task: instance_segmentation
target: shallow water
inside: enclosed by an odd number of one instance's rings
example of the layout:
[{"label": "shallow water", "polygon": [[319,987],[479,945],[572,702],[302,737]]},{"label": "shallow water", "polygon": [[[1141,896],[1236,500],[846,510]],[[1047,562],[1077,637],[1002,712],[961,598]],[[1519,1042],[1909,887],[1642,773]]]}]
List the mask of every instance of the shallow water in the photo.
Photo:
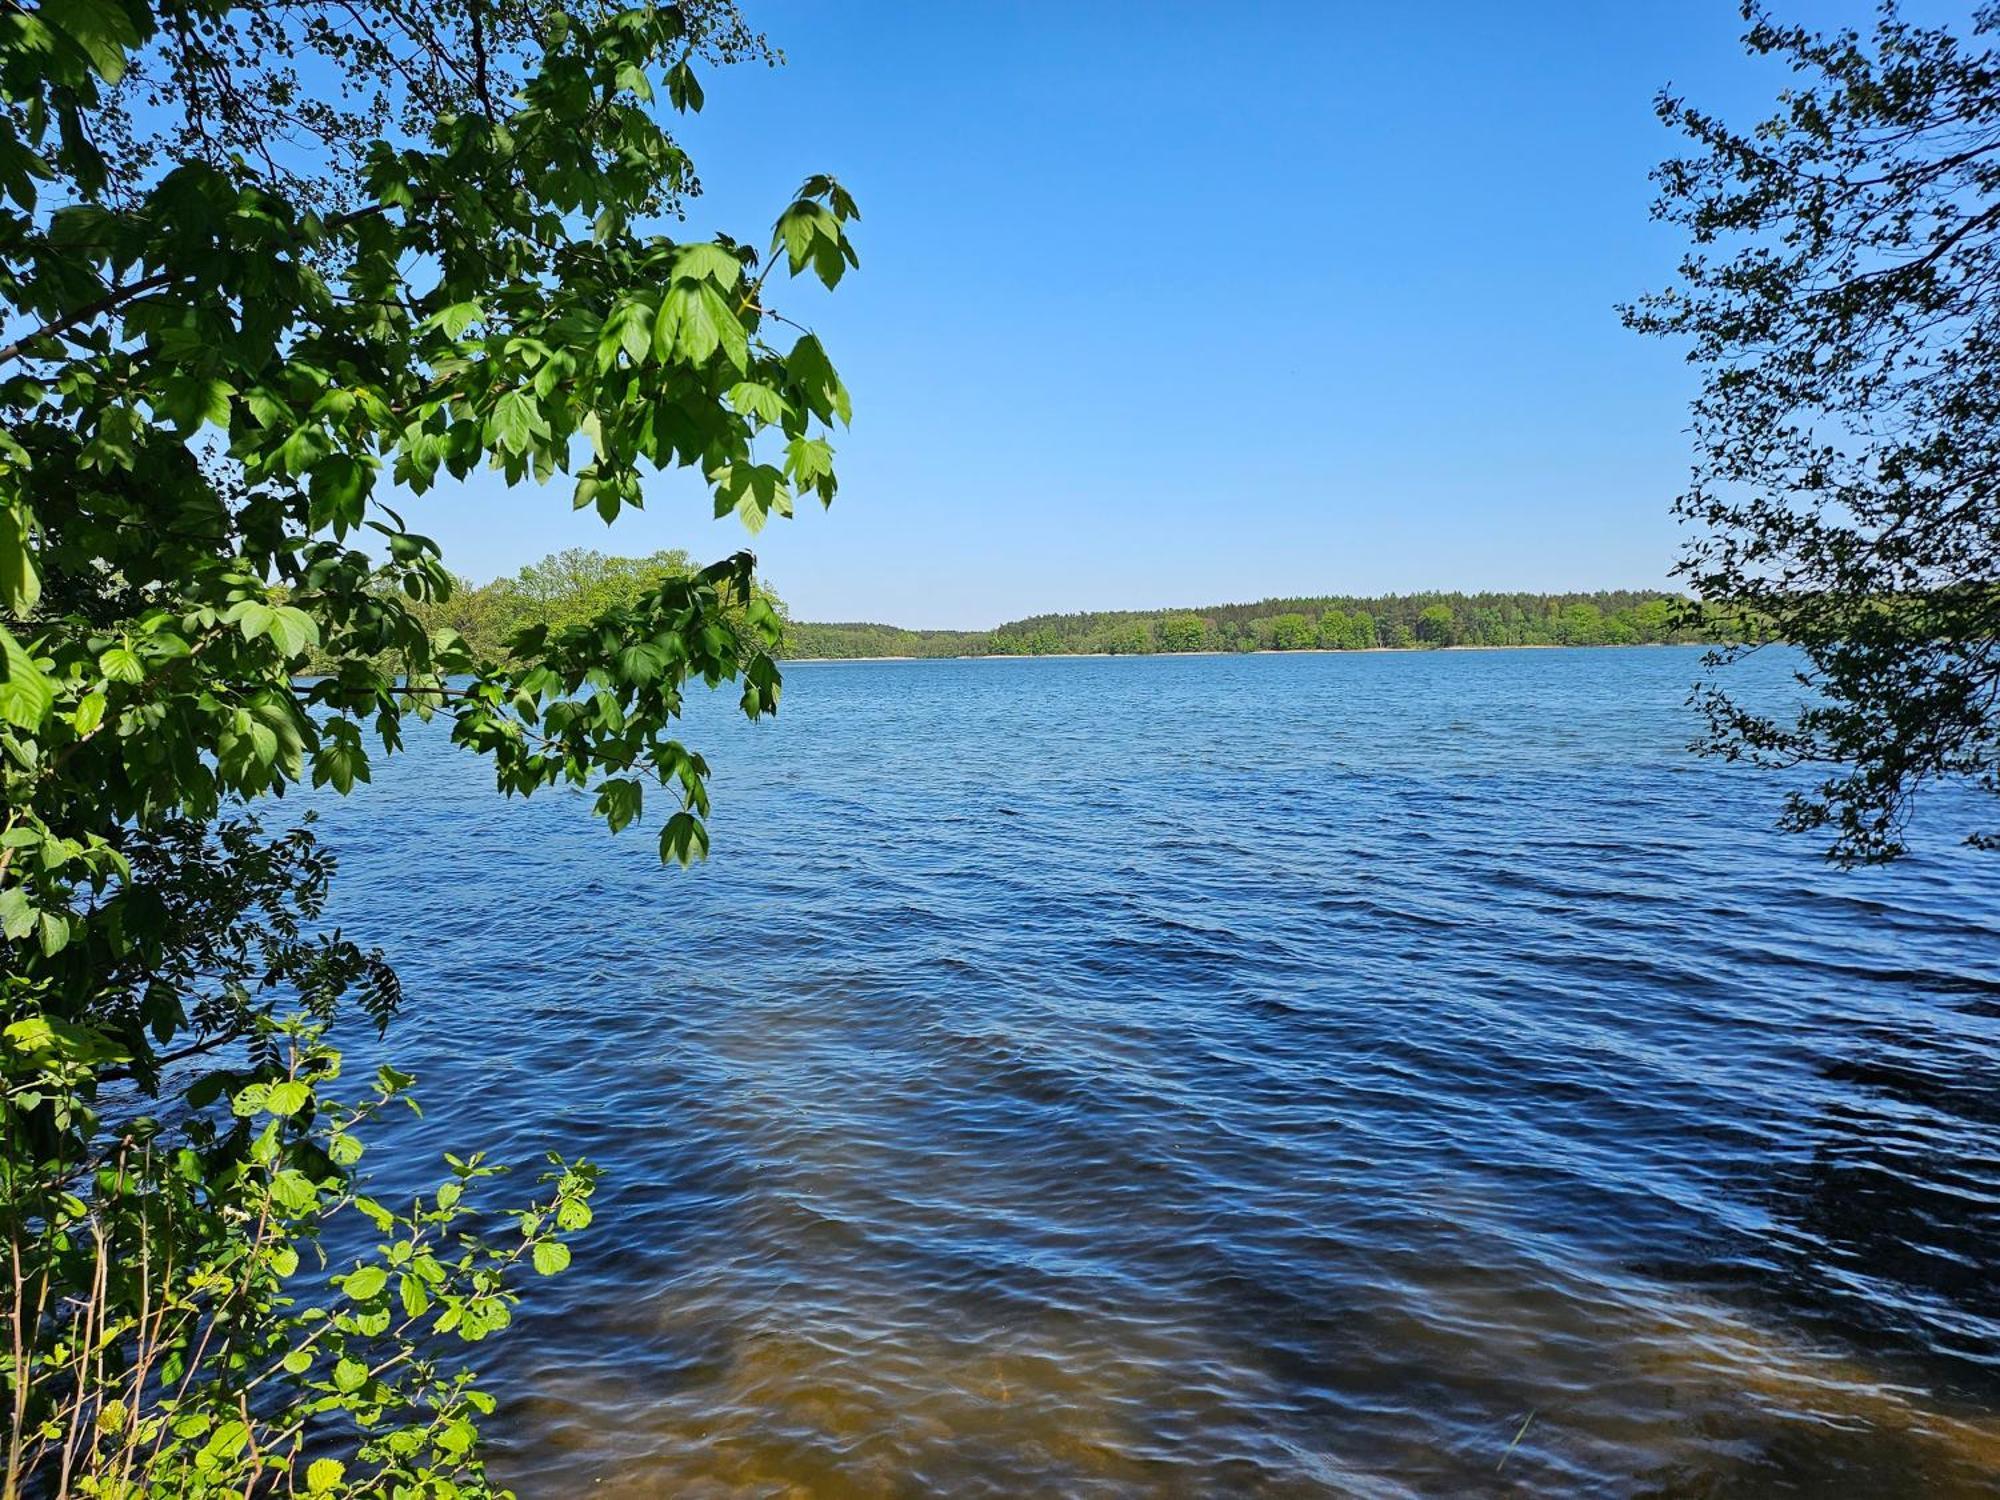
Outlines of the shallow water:
[{"label": "shallow water", "polygon": [[392,1039],[433,1110],[395,1142],[391,1174],[446,1146],[588,1153],[607,1169],[596,1226],[483,1362],[502,1399],[499,1470],[526,1495],[1964,1495],[1999,1488],[2000,908],[1989,863],[1954,846],[1953,807],[1934,803],[1918,857],[1893,870],[1842,874],[1772,827],[1771,780],[1688,757],[1694,651],[1657,649],[791,666],[780,719],[757,727],[700,704],[688,734],[717,767],[714,859],[692,874],[659,870],[648,837],[608,838],[572,795],[501,804],[480,764],[427,736],[352,802],[317,801],[343,865],[336,916],[399,962],[412,1002]]}]

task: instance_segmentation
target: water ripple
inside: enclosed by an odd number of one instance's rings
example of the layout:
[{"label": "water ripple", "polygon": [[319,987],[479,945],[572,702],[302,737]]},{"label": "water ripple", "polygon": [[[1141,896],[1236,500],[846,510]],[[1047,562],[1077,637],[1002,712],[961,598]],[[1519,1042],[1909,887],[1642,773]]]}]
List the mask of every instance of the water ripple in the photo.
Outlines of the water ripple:
[{"label": "water ripple", "polygon": [[750,727],[703,703],[688,734],[719,768],[714,860],[691,875],[660,872],[642,841],[605,838],[577,796],[497,804],[478,767],[429,735],[352,804],[317,798],[343,865],[337,920],[390,948],[414,1002],[393,1046],[437,1109],[387,1145],[385,1172],[416,1179],[437,1150],[482,1144],[525,1163],[551,1148],[591,1154],[608,1170],[594,1230],[491,1356],[505,1475],[527,1494],[909,1496],[1978,1495],[2000,1472],[2000,1088],[2000,904],[1942,800],[1905,867],[1843,875],[1770,830],[1772,782],[1685,757],[1691,652],[1648,650],[795,666],[779,722]]}]

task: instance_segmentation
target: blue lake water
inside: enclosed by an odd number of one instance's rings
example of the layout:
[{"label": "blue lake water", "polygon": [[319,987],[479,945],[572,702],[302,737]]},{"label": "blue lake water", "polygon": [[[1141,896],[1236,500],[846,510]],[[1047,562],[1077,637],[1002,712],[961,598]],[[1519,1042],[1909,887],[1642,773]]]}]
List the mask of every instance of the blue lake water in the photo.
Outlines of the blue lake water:
[{"label": "blue lake water", "polygon": [[[527,1495],[1963,1495],[2000,1485],[2000,1088],[2000,867],[1954,844],[1956,808],[1938,800],[1906,865],[1844,874],[1773,826],[1774,780],[1688,756],[1697,651],[1652,649],[791,665],[778,720],[749,726],[722,700],[692,706],[687,739],[716,765],[715,857],[689,874],[660,869],[644,829],[609,838],[578,795],[501,803],[482,764],[426,733],[354,800],[314,799],[342,865],[335,916],[398,962],[410,996],[391,1053],[421,1076],[431,1114],[387,1143],[392,1178],[443,1148],[585,1152],[606,1168],[595,1227],[481,1362],[502,1399],[499,1470]],[[1738,671],[1781,686],[1783,660],[1764,656]]]}]

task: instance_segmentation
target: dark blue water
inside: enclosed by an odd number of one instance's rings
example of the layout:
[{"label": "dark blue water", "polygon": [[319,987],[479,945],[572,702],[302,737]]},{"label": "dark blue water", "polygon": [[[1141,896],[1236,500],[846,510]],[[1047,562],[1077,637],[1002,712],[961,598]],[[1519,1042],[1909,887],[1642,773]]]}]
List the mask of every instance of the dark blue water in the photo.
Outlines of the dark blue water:
[{"label": "dark blue water", "polygon": [[1772,827],[1774,782],[1687,756],[1695,651],[1669,649],[793,665],[778,721],[754,727],[704,703],[687,735],[717,765],[714,859],[691,874],[661,870],[648,835],[606,836],[577,795],[500,803],[481,764],[428,737],[325,820],[343,862],[338,917],[399,962],[412,1000],[393,1052],[420,1074],[432,1114],[396,1143],[391,1172],[445,1146],[587,1153],[607,1169],[596,1222],[574,1264],[482,1358],[503,1399],[501,1470],[528,1495],[1964,1495],[1999,1486],[2000,906],[1991,862],[1958,848],[1944,801],[1905,866],[1844,875]]}]

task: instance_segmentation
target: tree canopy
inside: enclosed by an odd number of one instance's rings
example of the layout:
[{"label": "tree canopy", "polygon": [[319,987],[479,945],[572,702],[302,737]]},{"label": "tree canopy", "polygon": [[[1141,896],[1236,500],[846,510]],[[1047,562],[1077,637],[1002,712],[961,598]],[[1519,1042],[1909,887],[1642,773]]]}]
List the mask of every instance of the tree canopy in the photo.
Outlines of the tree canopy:
[{"label": "tree canopy", "polygon": [[1666,93],[1658,113],[1691,147],[1659,169],[1656,216],[1682,229],[1691,244],[1675,284],[1625,310],[1634,329],[1683,341],[1703,380],[1693,408],[1694,478],[1677,507],[1691,532],[1679,573],[1712,606],[1755,613],[1804,655],[1802,706],[1792,713],[1738,701],[1719,676],[1702,693],[1712,752],[1773,765],[1820,767],[1818,783],[1790,797],[1784,823],[1828,837],[1831,856],[1846,863],[1899,856],[1913,800],[1927,783],[1956,780],[1999,792],[2000,536],[1995,527],[2000,424],[2000,56],[1984,42],[2000,24],[1995,6],[1975,9],[1967,35],[1906,21],[1891,2],[1867,34],[1783,24],[1746,5],[1748,51],[1786,66],[1790,80],[1771,117],[1744,128]]},{"label": "tree canopy", "polygon": [[[13,1253],[7,1488],[45,1482],[98,1493],[485,1493],[474,1424],[485,1398],[432,1347],[504,1326],[518,1268],[559,1271],[588,1216],[588,1165],[553,1162],[544,1196],[492,1235],[464,1216],[490,1167],[471,1157],[406,1214],[369,1202],[352,1175],[367,1121],[409,1091],[393,1068],[348,1099],[327,1027],[351,1004],[382,1025],[401,997],[381,957],[317,926],[332,865],[305,825],[267,833],[250,804],[304,783],[353,792],[416,716],[444,715],[454,744],[487,760],[503,793],[585,787],[613,832],[638,820],[664,788],[661,856],[685,862],[706,851],[707,764],[674,734],[686,690],[731,682],[752,717],[777,708],[779,620],[743,552],[707,567],[655,569],[480,643],[437,619],[456,586],[437,545],[407,521],[433,487],[490,467],[509,483],[565,479],[572,503],[613,521],[660,471],[691,467],[752,531],[803,495],[834,498],[831,433],[849,399],[818,337],[771,306],[781,276],[837,284],[854,262],[851,199],[831,177],[809,178],[766,237],[677,239],[667,231],[698,178],[666,121],[702,104],[704,66],[765,51],[726,4],[528,0],[300,0],[49,0],[0,10],[0,608],[0,1041],[0,1217]],[[336,1215],[365,1220],[380,1244],[300,1290],[301,1259]]]}]

